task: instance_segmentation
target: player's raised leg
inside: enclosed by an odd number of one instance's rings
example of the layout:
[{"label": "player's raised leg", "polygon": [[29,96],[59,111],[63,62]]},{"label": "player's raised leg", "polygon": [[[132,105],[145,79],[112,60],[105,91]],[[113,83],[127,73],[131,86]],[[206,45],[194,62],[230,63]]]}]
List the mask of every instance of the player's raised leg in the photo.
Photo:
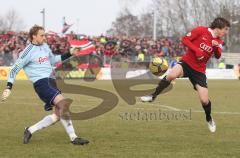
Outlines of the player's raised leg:
[{"label": "player's raised leg", "polygon": [[209,100],[208,93],[208,89],[197,84],[196,87],[199,97],[200,101],[205,112],[206,118],[207,124],[208,122],[208,127],[211,132],[215,132],[216,130],[216,125],[211,115],[211,101]]},{"label": "player's raised leg", "polygon": [[155,90],[155,92],[150,95],[146,96],[142,96],[141,99],[141,101],[146,102],[150,102],[154,101],[159,94],[166,88],[171,84],[171,81],[179,77],[181,77],[185,74],[183,74],[183,69],[181,65],[179,64],[178,64],[174,66],[170,71],[167,76],[164,77],[159,83]]}]

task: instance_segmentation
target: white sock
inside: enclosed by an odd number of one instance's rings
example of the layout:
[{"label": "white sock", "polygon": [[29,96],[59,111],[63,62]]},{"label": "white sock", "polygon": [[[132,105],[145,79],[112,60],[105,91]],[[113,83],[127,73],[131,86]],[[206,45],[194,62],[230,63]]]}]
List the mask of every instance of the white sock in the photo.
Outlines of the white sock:
[{"label": "white sock", "polygon": [[77,135],[75,133],[75,129],[74,131],[73,125],[71,120],[67,120],[63,119],[60,118],[60,120],[62,123],[66,131],[69,136],[71,141],[73,141],[76,137],[77,139]]},{"label": "white sock", "polygon": [[53,124],[58,121],[59,121],[59,119],[56,114],[53,114],[49,115],[45,117],[40,121],[35,124],[28,129],[32,134],[37,131],[47,127]]}]

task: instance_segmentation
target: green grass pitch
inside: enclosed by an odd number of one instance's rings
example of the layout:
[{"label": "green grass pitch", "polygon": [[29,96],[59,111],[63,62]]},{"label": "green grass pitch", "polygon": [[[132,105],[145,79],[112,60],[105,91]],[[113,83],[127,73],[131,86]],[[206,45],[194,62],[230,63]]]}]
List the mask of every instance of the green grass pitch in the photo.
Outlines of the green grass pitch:
[{"label": "green grass pitch", "polygon": [[[200,158],[204,157],[209,158],[237,158],[240,154],[240,111],[239,98],[240,82],[236,80],[209,80],[209,93],[212,104],[213,116],[217,125],[217,131],[213,134],[208,131],[203,112],[196,93],[188,80],[178,80],[174,86],[173,90],[157,98],[155,102],[149,104],[140,102],[138,97],[136,105],[128,105],[118,96],[119,100],[118,104],[113,110],[98,117],[87,120],[79,121],[77,120],[73,121],[75,128],[77,134],[90,140],[90,144],[85,146],[74,146],[70,144],[69,139],[62,126],[59,122],[53,126],[38,132],[34,133],[30,143],[26,145],[22,144],[22,139],[24,127],[29,126],[40,120],[49,113],[43,110],[43,104],[38,98],[34,91],[31,83],[27,81],[16,81],[11,95],[6,102],[1,102],[0,117],[0,158],[21,158],[25,157],[38,158],[46,157],[57,158],[64,157],[68,158],[72,157],[107,158],[155,158],[159,157],[170,158]],[[127,117],[123,117],[124,114],[148,113],[161,111],[168,113],[174,113],[188,111],[191,109],[191,119],[168,120],[166,119],[147,120]],[[66,94],[64,95],[75,100],[71,109],[75,111],[84,111],[98,105],[101,100],[89,96]],[[107,90],[117,95],[114,89],[111,81],[101,81],[84,83],[76,80],[67,82],[82,84]],[[4,88],[5,82],[1,81],[1,87]],[[147,88],[150,86],[144,85],[140,88]]]}]

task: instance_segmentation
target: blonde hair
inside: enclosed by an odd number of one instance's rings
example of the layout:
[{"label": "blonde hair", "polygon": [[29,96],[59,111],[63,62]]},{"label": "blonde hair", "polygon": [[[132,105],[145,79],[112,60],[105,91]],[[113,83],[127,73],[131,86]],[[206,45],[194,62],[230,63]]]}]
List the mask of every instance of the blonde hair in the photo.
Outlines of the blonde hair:
[{"label": "blonde hair", "polygon": [[30,41],[34,40],[33,39],[33,35],[37,35],[39,30],[44,30],[44,28],[38,25],[35,25],[30,29],[29,34]]}]

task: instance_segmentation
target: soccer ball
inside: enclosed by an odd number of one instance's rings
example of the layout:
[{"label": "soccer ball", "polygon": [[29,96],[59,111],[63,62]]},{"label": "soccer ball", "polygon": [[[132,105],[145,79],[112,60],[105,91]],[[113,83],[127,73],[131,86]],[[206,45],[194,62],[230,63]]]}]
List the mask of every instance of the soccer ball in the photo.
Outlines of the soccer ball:
[{"label": "soccer ball", "polygon": [[168,68],[168,64],[167,60],[166,60],[163,58],[159,57],[155,57],[149,65],[149,69],[151,73],[157,76],[161,76],[162,75],[166,72]]}]

